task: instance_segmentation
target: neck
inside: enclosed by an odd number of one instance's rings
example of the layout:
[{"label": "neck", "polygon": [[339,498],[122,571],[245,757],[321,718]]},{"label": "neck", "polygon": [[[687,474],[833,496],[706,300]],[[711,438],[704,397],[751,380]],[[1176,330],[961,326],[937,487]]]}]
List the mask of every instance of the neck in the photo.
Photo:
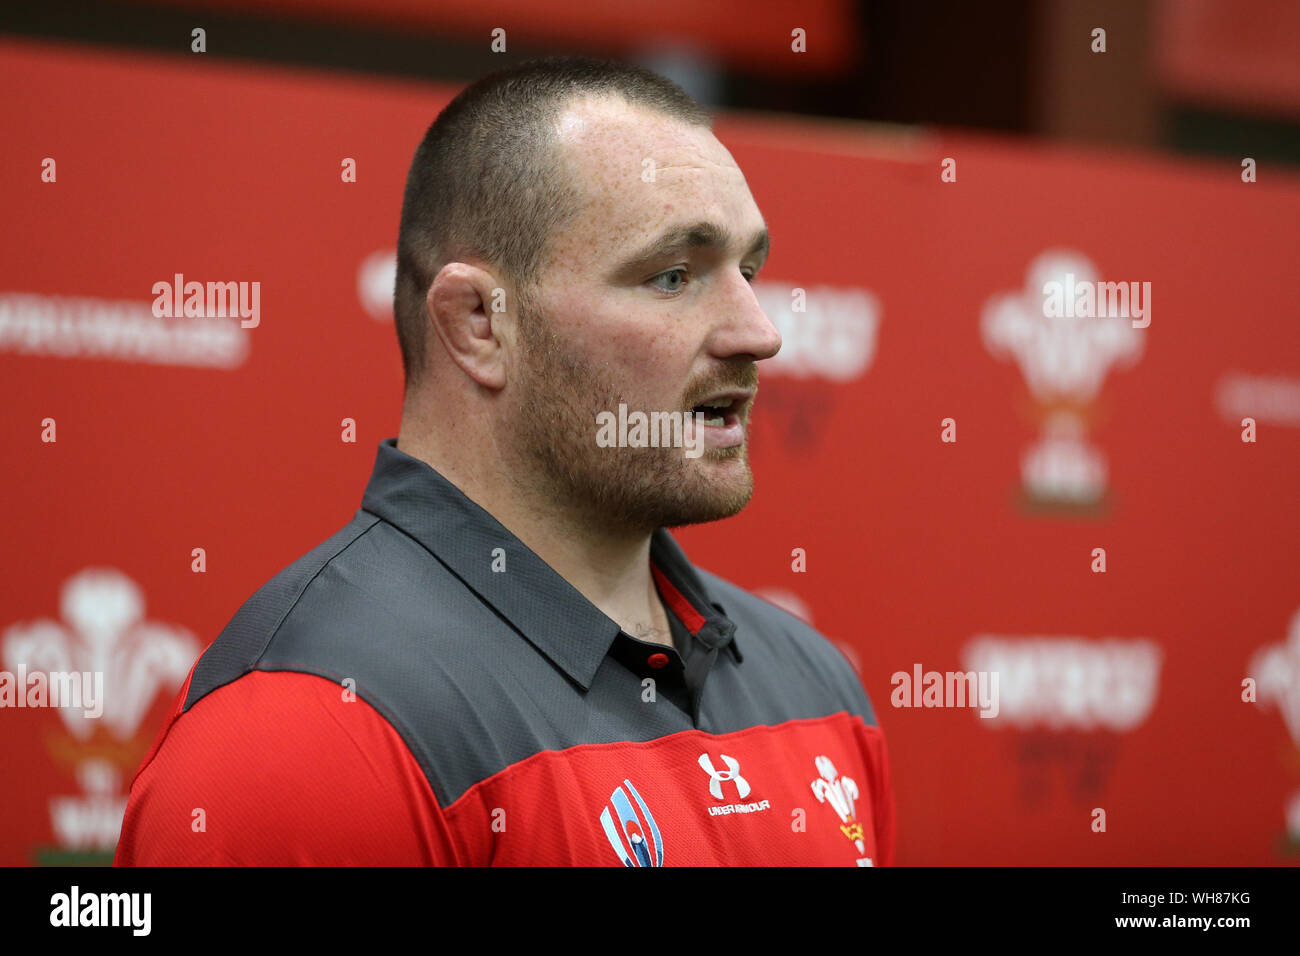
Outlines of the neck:
[{"label": "neck", "polygon": [[469,442],[462,436],[454,442],[439,442],[407,428],[405,421],[396,445],[402,452],[424,461],[490,514],[629,635],[650,642],[672,646],[667,612],[659,596],[650,568],[651,532],[638,531],[612,532],[609,528],[546,495],[534,484],[512,479],[517,470],[504,464],[476,463],[448,453],[449,449],[491,446]]}]

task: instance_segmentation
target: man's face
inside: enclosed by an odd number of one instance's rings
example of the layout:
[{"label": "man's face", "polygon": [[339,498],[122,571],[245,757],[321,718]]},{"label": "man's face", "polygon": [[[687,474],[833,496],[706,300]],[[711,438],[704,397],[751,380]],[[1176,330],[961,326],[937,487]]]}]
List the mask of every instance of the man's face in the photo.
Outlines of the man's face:
[{"label": "man's face", "polygon": [[[766,259],[765,225],[742,174],[727,151],[709,131],[607,97],[574,101],[561,116],[560,150],[583,195],[583,208],[568,225],[551,236],[530,314],[520,315],[520,362],[510,369],[507,423],[527,474],[514,477],[544,484],[540,490],[562,507],[580,506],[612,529],[639,531],[714,520],[736,514],[751,498],[753,485],[747,454],[748,421],[757,384],[757,361],[776,355],[781,336],[760,309],[749,283]],[[601,447],[597,440],[600,412],[618,414],[620,402],[631,412],[671,412],[686,418],[685,447]],[[709,423],[696,433],[698,405],[727,403],[730,407],[708,412]],[[675,232],[694,240],[663,245],[659,240]]]}]

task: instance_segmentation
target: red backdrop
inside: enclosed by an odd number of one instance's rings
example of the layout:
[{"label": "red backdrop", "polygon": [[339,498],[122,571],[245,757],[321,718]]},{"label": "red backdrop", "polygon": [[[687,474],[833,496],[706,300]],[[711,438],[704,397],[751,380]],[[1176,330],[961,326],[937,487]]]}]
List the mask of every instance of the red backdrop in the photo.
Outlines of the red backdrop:
[{"label": "red backdrop", "polygon": [[[1293,278],[1300,216],[1300,179],[1267,165],[1247,184],[1237,166],[1074,152],[945,134],[893,134],[793,120],[722,116],[716,130],[744,170],[775,240],[759,291],[786,344],[764,371],[752,442],[757,495],[737,519],[679,533],[696,562],[798,610],[850,653],[875,704],[893,756],[902,863],[1293,863],[1300,838],[1300,348]],[[59,667],[105,673],[107,709],[99,721],[52,709],[0,708],[0,863],[102,859],[111,853],[127,787],[189,662],[266,578],[343,524],[358,506],[378,441],[397,432],[401,372],[388,300],[402,186],[412,150],[452,89],[1,41],[0,166],[0,386],[4,572],[0,579],[0,671]],[[1064,276],[1151,284],[1149,322],[1045,320],[1041,282]],[[153,318],[152,285],[180,273],[190,279],[261,282],[261,321]],[[1000,713],[891,706],[891,674],[924,670],[997,670]],[[343,159],[356,160],[357,182],[341,181]],[[1254,418],[1257,441],[1242,442],[1242,418]],[[341,441],[343,419],[356,421],[356,442]],[[806,550],[806,572],[792,571],[793,549]],[[942,181],[943,159],[955,159],[956,182]],[[1255,702],[1242,701],[1245,678],[1258,682]]]},{"label": "red backdrop", "polygon": [[[541,48],[554,43],[604,52],[612,50],[634,53],[657,47],[680,49],[685,43],[701,54],[767,73],[807,74],[834,73],[854,61],[857,30],[852,0],[800,0],[797,19],[791,18],[788,4],[756,0],[659,0],[653,5],[625,4],[572,4],[533,0],[496,0],[491,5],[430,3],[425,0],[206,0],[205,6],[223,14],[235,10],[272,18],[430,31],[484,43],[495,42],[512,51],[525,44]],[[153,5],[179,7],[193,13],[195,26],[205,26],[204,12],[190,0],[145,0]],[[796,28],[803,30],[800,55],[789,55]]]}]

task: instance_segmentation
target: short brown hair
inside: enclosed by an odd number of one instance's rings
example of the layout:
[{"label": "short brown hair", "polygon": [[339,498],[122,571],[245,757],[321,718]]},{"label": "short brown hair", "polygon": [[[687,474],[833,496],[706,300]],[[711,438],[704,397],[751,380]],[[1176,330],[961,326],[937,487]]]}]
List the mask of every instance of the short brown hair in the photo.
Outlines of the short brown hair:
[{"label": "short brown hair", "polygon": [[399,233],[394,312],[407,389],[420,380],[426,357],[425,296],[443,265],[469,256],[494,264],[513,281],[525,301],[538,276],[549,236],[573,217],[578,208],[576,188],[554,152],[555,121],[571,99],[585,95],[615,95],[691,124],[712,128],[711,114],[676,84],[638,65],[578,56],[557,56],[530,60],[491,73],[462,90],[438,115],[416,150],[406,181]]}]

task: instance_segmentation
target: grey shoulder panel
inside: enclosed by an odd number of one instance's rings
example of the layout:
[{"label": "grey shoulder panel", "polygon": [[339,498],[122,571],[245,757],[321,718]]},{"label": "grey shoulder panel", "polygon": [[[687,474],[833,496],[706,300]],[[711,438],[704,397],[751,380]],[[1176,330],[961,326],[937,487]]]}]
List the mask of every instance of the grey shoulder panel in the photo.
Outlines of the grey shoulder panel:
[{"label": "grey shoulder panel", "polygon": [[[539,655],[520,654],[523,639],[447,567],[431,557],[421,544],[384,521],[319,573],[257,664],[259,670],[308,672],[339,682],[351,678],[353,689],[395,728],[424,772],[441,807],[451,806],[470,786],[540,749],[559,749],[569,742],[559,728],[579,691]],[[556,710],[548,720],[526,713],[521,701],[534,694],[544,695]]]},{"label": "grey shoulder panel", "polygon": [[468,586],[410,535],[363,511],[348,527],[277,575],[240,609],[199,663],[187,700],[187,708],[207,693],[252,671],[310,673],[341,684],[347,678],[358,698],[372,706],[398,732],[428,780],[440,805],[447,808],[474,784],[542,749],[562,749],[585,729],[588,717],[582,692],[540,654],[521,654],[522,637]]},{"label": "grey shoulder panel", "polygon": [[240,608],[198,661],[183,708],[186,712],[207,694],[254,669],[282,623],[314,579],[328,563],[345,550],[380,519],[359,511],[349,523],[329,538],[282,570],[253,594]]}]

